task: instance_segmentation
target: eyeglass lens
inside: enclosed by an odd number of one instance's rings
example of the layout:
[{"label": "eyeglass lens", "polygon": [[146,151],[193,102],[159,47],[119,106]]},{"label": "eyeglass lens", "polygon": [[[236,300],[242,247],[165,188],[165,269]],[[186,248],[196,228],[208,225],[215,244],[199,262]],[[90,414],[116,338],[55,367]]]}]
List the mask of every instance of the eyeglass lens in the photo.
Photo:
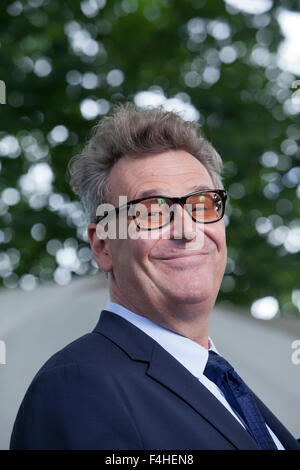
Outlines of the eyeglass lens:
[{"label": "eyeglass lens", "polygon": [[[171,199],[165,198],[149,198],[135,205],[133,213],[135,221],[139,227],[146,229],[151,229],[163,227],[169,223],[175,208]],[[204,193],[199,193],[188,197],[185,204],[185,208],[187,211],[195,221],[205,223],[215,221],[221,217],[223,209],[223,202],[221,197],[218,193],[212,192],[206,192]]]}]

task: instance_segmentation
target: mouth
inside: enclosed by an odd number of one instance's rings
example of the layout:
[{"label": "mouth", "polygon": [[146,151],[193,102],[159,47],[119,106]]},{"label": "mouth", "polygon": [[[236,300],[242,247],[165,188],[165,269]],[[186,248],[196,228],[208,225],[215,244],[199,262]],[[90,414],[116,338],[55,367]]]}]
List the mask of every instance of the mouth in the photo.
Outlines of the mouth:
[{"label": "mouth", "polygon": [[193,258],[197,257],[205,256],[209,254],[209,251],[203,251],[199,252],[193,251],[188,252],[184,251],[186,252],[179,252],[156,258],[157,259],[161,261],[184,260],[183,261],[188,260],[186,261],[190,261],[192,257]]}]

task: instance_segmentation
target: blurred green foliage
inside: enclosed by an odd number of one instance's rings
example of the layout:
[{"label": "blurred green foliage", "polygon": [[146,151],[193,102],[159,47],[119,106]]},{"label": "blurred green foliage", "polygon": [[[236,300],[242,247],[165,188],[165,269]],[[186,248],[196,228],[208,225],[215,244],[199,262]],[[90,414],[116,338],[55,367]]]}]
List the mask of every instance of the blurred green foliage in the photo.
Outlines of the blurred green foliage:
[{"label": "blurred green foliage", "polygon": [[251,14],[239,11],[220,0],[82,0],[16,0],[2,3],[0,19],[0,77],[7,85],[7,103],[0,106],[0,277],[3,286],[9,288],[20,286],[27,289],[54,279],[59,284],[67,284],[73,275],[82,275],[97,271],[87,242],[86,223],[81,205],[69,188],[66,170],[69,159],[81,150],[93,126],[112,104],[133,100],[140,91],[150,91],[167,99],[176,98],[197,111],[205,134],[223,157],[225,164],[225,185],[230,195],[227,211],[228,266],[218,300],[248,307],[258,298],[272,296],[279,300],[281,314],[297,314],[300,309],[300,191],[299,112],[292,99],[295,75],[278,67],[276,55],[282,36],[277,18],[279,7],[299,11],[299,1],[276,2],[262,14]]}]

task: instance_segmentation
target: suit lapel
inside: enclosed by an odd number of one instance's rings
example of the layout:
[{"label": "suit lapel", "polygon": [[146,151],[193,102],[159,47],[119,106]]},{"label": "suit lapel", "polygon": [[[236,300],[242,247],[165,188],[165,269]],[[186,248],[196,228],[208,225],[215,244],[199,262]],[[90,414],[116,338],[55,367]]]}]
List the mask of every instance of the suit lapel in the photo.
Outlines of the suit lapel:
[{"label": "suit lapel", "polygon": [[147,374],[182,399],[217,430],[234,446],[238,449],[250,449],[257,450],[258,446],[249,434],[232,415],[206,387],[183,366],[166,351],[155,341],[150,337],[126,320],[119,316],[110,312],[102,311],[99,321],[93,332],[100,333],[112,341],[134,360],[141,360],[149,363]]},{"label": "suit lapel", "polygon": [[278,438],[286,450],[300,450],[300,444],[283,425],[275,416],[264,404],[259,398],[255,395],[256,400],[261,412],[264,417],[267,424],[274,433]]},{"label": "suit lapel", "polygon": [[247,431],[244,429],[236,419],[219,401],[206,387],[183,366],[166,351],[156,342],[147,374],[152,377],[180,397],[216,429],[231,443],[238,449],[258,450],[258,446]]}]

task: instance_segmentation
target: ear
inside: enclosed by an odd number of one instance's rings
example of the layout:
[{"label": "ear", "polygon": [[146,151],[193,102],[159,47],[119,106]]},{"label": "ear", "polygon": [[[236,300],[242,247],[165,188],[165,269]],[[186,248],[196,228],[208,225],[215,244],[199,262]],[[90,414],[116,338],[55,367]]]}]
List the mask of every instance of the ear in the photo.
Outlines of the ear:
[{"label": "ear", "polygon": [[110,242],[109,238],[103,239],[99,238],[99,236],[96,230],[97,225],[94,223],[90,223],[88,226],[88,236],[92,251],[94,259],[101,270],[105,272],[112,272],[112,260]]}]

